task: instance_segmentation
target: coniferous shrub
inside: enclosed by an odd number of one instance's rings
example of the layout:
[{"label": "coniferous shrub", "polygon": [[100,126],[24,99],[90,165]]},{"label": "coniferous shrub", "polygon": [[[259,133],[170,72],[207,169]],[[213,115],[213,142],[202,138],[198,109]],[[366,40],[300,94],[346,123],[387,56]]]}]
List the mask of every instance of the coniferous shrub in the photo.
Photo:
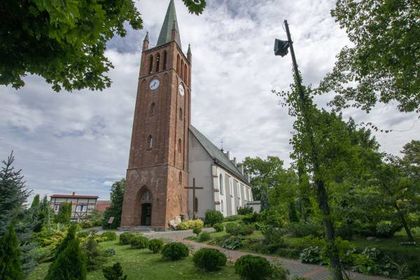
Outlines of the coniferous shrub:
[{"label": "coniferous shrub", "polygon": [[148,248],[148,242],[149,242],[147,238],[143,236],[139,235],[136,235],[138,236],[134,236],[130,241],[130,244],[131,248],[136,249],[143,249]]},{"label": "coniferous shrub", "polygon": [[246,255],[241,257],[236,261],[234,266],[235,268],[235,272],[240,275],[241,279],[248,280],[262,280],[267,279],[272,276],[273,271],[272,267],[268,260],[262,257],[250,255]]},{"label": "coniferous shrub", "polygon": [[70,222],[72,210],[72,204],[67,202],[65,203],[60,204],[58,213],[55,217],[55,221],[56,223],[69,224]]},{"label": "coniferous shrub", "polygon": [[132,238],[136,236],[134,233],[129,232],[125,232],[121,234],[120,233],[119,240],[119,244],[122,245],[129,245],[131,241]]},{"label": "coniferous shrub", "polygon": [[179,260],[189,256],[189,251],[188,247],[185,244],[178,242],[167,243],[163,248],[161,253],[164,259],[170,260],[174,261],[175,260]]},{"label": "coniferous shrub", "polygon": [[104,267],[103,270],[103,274],[106,280],[126,280],[127,278],[126,274],[125,276],[124,274],[120,263],[118,262],[113,265],[114,266]]},{"label": "coniferous shrub", "polygon": [[95,236],[90,236],[86,241],[85,245],[84,243],[84,247],[86,254],[86,261],[87,269],[88,271],[92,271],[98,269],[105,261],[103,253],[99,250],[97,242],[94,237]]},{"label": "coniferous shrub", "polygon": [[57,258],[60,253],[65,250],[68,245],[68,243],[76,238],[76,232],[77,226],[74,224],[72,224],[69,228],[66,236],[57,247],[55,250],[54,254],[54,258]]},{"label": "coniferous shrub", "polygon": [[9,225],[8,229],[0,240],[0,279],[9,280],[20,280],[24,278],[21,266],[20,256],[19,243],[13,225]]},{"label": "coniferous shrub", "polygon": [[50,266],[48,273],[45,280],[85,280],[87,271],[86,266],[86,259],[80,247],[78,239],[73,239],[68,242],[67,246],[58,256]]},{"label": "coniferous shrub", "polygon": [[224,216],[223,218],[223,214],[219,211],[215,210],[207,210],[205,214],[205,221],[204,221],[206,225],[208,225],[213,226],[214,224],[223,222]]},{"label": "coniferous shrub", "polygon": [[149,250],[156,254],[160,252],[164,244],[162,240],[156,239],[152,239],[151,241],[150,239],[148,246]]},{"label": "coniferous shrub", "polygon": [[202,232],[198,237],[198,241],[200,242],[204,242],[210,240],[211,238],[211,237],[210,233],[206,232]]},{"label": "coniferous shrub", "polygon": [[221,267],[225,266],[227,261],[227,256],[216,249],[208,248],[203,248],[201,249],[200,249],[194,254],[193,259],[195,266],[206,271],[216,271],[221,269]]},{"label": "coniferous shrub", "polygon": [[224,231],[224,227],[222,223],[217,223],[213,225],[213,229],[214,228],[216,232],[220,232]]}]

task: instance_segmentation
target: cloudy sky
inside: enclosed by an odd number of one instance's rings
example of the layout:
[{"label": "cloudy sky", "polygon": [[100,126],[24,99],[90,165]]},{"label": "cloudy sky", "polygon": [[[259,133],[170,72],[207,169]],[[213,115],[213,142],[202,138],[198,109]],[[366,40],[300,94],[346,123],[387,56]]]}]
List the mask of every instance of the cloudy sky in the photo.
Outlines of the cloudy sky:
[{"label": "cloudy sky", "polygon": [[[306,84],[317,85],[322,78],[333,66],[337,52],[348,43],[346,35],[332,19],[329,12],[334,7],[334,0],[264,0],[208,0],[208,6],[201,16],[190,15],[180,0],[176,0],[177,11],[182,43],[185,52],[189,42],[192,46],[193,64],[192,123],[219,146],[223,140],[225,150],[229,150],[238,158],[273,155],[280,156],[288,165],[290,148],[289,141],[293,119],[287,115],[287,109],[280,106],[278,98],[271,93],[271,89],[286,90],[291,82],[291,57],[280,58],[273,55],[273,38],[286,38],[282,22],[287,19],[290,26],[300,67]],[[143,16],[144,29],[140,31],[130,30],[125,38],[113,38],[106,53],[115,67],[109,74],[113,81],[112,87],[102,92],[83,91],[54,93],[42,78],[31,76],[25,78],[26,86],[19,90],[0,86],[0,158],[5,159],[12,149],[16,158],[15,166],[23,170],[28,187],[41,194],[64,193],[97,194],[103,199],[108,199],[110,186],[114,181],[123,178],[127,167],[131,128],[135,103],[141,44],[146,31],[149,31],[151,44],[155,45],[169,0],[143,0],[136,3]],[[372,122],[384,129],[394,129],[390,134],[375,133],[384,152],[398,154],[404,144],[412,139],[419,139],[420,125],[415,114],[403,114],[394,109],[395,103],[379,107],[369,114],[354,110],[347,111],[345,117],[351,116],[358,122]],[[329,100],[326,96],[316,100],[321,106]]]}]

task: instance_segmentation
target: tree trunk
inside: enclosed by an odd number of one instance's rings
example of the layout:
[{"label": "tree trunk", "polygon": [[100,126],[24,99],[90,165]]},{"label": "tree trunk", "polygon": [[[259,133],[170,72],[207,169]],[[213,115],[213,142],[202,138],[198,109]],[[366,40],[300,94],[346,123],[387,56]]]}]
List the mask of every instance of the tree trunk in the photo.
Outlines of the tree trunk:
[{"label": "tree trunk", "polygon": [[400,218],[407,235],[408,238],[410,242],[415,242],[415,241],[410,229],[406,220],[403,213],[401,211],[396,202],[394,202],[394,206],[397,211],[397,213]]},{"label": "tree trunk", "polygon": [[330,211],[328,203],[328,196],[326,191],[324,181],[317,179],[315,183],[317,190],[317,194],[318,204],[323,216],[323,220],[324,224],[327,243],[327,251],[330,259],[333,279],[336,280],[343,280],[342,268],[337,248],[335,242],[335,232],[332,220],[331,221]]}]

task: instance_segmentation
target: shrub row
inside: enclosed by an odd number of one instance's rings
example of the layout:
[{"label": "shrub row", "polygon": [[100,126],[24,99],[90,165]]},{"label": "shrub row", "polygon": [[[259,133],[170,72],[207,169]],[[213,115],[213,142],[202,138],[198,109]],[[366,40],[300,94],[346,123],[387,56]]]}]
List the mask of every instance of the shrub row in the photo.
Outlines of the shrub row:
[{"label": "shrub row", "polygon": [[203,228],[204,224],[204,223],[202,220],[198,219],[194,220],[189,220],[181,222],[177,227],[177,230],[185,230],[199,228]]}]

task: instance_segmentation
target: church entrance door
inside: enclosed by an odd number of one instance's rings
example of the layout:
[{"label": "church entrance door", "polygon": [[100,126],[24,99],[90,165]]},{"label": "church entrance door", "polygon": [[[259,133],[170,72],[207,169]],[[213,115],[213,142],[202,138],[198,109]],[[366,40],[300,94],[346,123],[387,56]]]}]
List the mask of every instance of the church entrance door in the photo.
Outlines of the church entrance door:
[{"label": "church entrance door", "polygon": [[151,224],[152,205],[151,203],[150,203],[143,203],[141,207],[141,226],[150,226]]}]

